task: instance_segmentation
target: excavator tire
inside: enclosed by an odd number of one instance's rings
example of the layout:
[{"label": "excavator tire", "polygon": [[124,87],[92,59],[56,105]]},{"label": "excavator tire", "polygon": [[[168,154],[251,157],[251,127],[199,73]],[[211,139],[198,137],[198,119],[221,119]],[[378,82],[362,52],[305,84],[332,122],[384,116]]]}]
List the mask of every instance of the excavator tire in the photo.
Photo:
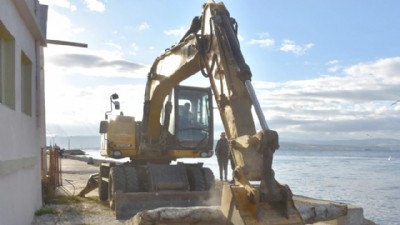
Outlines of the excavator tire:
[{"label": "excavator tire", "polygon": [[139,191],[139,187],[138,176],[135,168],[133,167],[124,167],[125,182],[126,180],[124,192],[129,192],[127,193],[133,192],[137,192]]},{"label": "excavator tire", "polygon": [[108,182],[105,181],[101,179],[101,176],[99,179],[98,188],[99,200],[102,201],[106,201],[108,198]]},{"label": "excavator tire", "polygon": [[202,168],[202,170],[205,180],[205,187],[206,189],[204,190],[210,190],[214,189],[215,185],[215,177],[211,169],[209,168]]},{"label": "excavator tire", "polygon": [[204,176],[202,172],[202,169],[198,167],[188,167],[187,170],[188,178],[191,192],[192,191],[205,191],[206,189],[206,182],[204,178]]},{"label": "excavator tire", "polygon": [[109,176],[109,181],[108,190],[109,188],[108,196],[110,208],[113,210],[115,210],[115,193],[117,192],[124,193],[125,179],[123,167],[117,166],[111,168]]}]

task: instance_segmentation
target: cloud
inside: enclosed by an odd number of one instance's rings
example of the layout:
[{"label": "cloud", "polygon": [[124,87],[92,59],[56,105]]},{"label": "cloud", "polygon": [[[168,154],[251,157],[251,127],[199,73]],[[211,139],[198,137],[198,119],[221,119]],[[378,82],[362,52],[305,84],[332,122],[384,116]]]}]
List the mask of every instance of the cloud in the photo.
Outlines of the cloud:
[{"label": "cloud", "polygon": [[272,129],[277,129],[283,136],[293,138],[301,136],[307,139],[347,139],[364,137],[366,132],[370,133],[375,137],[386,138],[399,136],[400,116],[400,105],[391,105],[400,95],[398,78],[392,75],[400,73],[400,60],[396,57],[376,60],[372,62],[362,63],[345,68],[341,76],[326,75],[314,79],[290,81],[279,83],[253,81],[261,105]]},{"label": "cloud", "polygon": [[56,81],[52,80],[55,84],[51,86],[46,86],[46,104],[52,107],[46,107],[46,125],[48,132],[57,135],[67,136],[80,135],[98,135],[99,122],[104,119],[104,112],[110,110],[110,105],[109,98],[112,93],[117,93],[120,97],[118,100],[125,115],[135,116],[136,120],[141,120],[143,112],[141,107],[137,106],[144,102],[144,96],[136,93],[144,93],[144,83],[117,85],[110,84],[106,85],[96,85],[91,87],[81,88],[77,88],[60,80]]},{"label": "cloud", "polygon": [[[332,68],[336,66],[341,67],[333,75],[332,72],[316,78],[304,80],[295,80],[284,82],[266,82],[252,81],[270,128],[277,130],[283,139],[312,139],[316,140],[345,139],[365,137],[366,132],[375,137],[399,136],[400,116],[400,104],[390,105],[400,97],[399,87],[400,81],[396,75],[400,73],[400,57],[379,59],[369,62],[362,62],[347,67],[339,66],[342,61],[334,59],[326,64]],[[116,92],[121,96],[129,96],[129,100],[120,101],[126,115],[134,115],[140,121],[143,107],[137,107],[138,103],[142,104],[146,76],[150,66],[128,60],[117,46],[113,51],[91,51],[87,49],[64,48],[60,46],[51,46],[45,49],[46,65],[46,79],[61,79],[56,82],[52,81],[52,86],[46,87],[46,100],[46,104],[52,106],[47,118],[49,126],[60,123],[59,118],[65,118],[61,122],[68,133],[80,129],[77,134],[82,134],[88,130],[97,132],[98,126],[98,121],[104,117],[104,111],[108,110],[109,104],[107,100],[110,94]],[[96,82],[89,82],[83,89],[68,85],[74,74],[79,75],[82,80],[88,79]],[[99,102],[99,98],[105,100],[100,104],[94,104],[88,107],[88,102]],[[131,46],[133,51],[137,50],[137,45],[133,42]],[[196,80],[196,86],[201,82]],[[205,83],[208,81],[201,77]],[[215,126],[220,128],[221,124]]]},{"label": "cloud", "polygon": [[177,29],[167,30],[165,30],[164,33],[165,34],[169,36],[177,36],[181,37],[182,36],[186,33],[187,29],[182,27],[181,27]]},{"label": "cloud", "polygon": [[239,34],[238,33],[237,37],[240,43],[241,42],[245,40],[245,38],[244,37]]},{"label": "cloud", "polygon": [[49,8],[48,18],[47,29],[47,33],[48,39],[55,39],[66,40],[70,41],[74,39],[76,35],[85,31],[86,30],[82,27],[77,27],[73,26],[70,20],[67,16],[56,11],[51,8]]},{"label": "cloud", "polygon": [[150,29],[150,25],[146,22],[143,22],[143,23],[139,25],[138,29],[142,31],[142,30],[146,30]]},{"label": "cloud", "polygon": [[118,44],[111,41],[110,41],[105,44],[115,49],[120,50],[122,49],[121,45]]},{"label": "cloud", "polygon": [[49,74],[65,74],[63,75],[79,74],[83,76],[100,77],[116,77],[137,78],[141,79],[146,77],[149,69],[147,65],[132,62],[126,59],[122,51],[116,47],[115,50],[109,51],[95,51],[87,49],[75,48],[64,46],[51,45],[45,49],[46,73]]},{"label": "cloud", "polygon": [[98,0],[83,0],[85,5],[89,10],[97,12],[104,12],[106,8],[105,9],[105,4],[102,2]]},{"label": "cloud", "polygon": [[400,84],[400,57],[395,57],[393,58],[386,58],[377,60],[373,62],[365,63],[361,63],[350,67],[345,70],[346,73],[354,77],[363,78],[367,77],[381,80],[385,83],[391,83]]},{"label": "cloud", "polygon": [[262,33],[258,34],[258,39],[252,39],[249,41],[247,41],[247,44],[252,45],[256,45],[262,48],[266,48],[273,47],[275,44],[275,40],[271,38],[270,37],[269,33]]},{"label": "cloud", "polygon": [[140,48],[139,47],[136,43],[133,42],[130,46],[129,54],[132,55],[137,55],[137,51],[138,52]]},{"label": "cloud", "polygon": [[309,43],[302,46],[301,45],[297,45],[294,41],[288,40],[283,40],[281,44],[280,50],[284,52],[295,53],[293,54],[300,55],[304,55],[306,52],[307,51],[313,47],[314,45],[313,43]]},{"label": "cloud", "polygon": [[76,11],[77,9],[76,5],[72,4],[70,1],[66,0],[40,0],[40,3],[43,4],[51,6],[61,7],[62,8],[66,8],[70,10],[71,11]]},{"label": "cloud", "polygon": [[365,135],[369,133],[374,137],[379,138],[397,138],[399,122],[393,119],[387,118],[376,118],[358,119],[340,120],[336,119],[326,120],[317,120],[319,119],[311,120],[288,120],[282,117],[282,120],[275,120],[270,124],[275,127],[281,127],[278,132],[285,135],[280,135],[280,137],[284,139],[301,140],[316,140],[320,141],[335,140],[365,139]]},{"label": "cloud", "polygon": [[95,55],[83,54],[60,54],[53,57],[49,59],[50,62],[59,67],[70,68],[94,69],[106,69],[104,68],[114,69],[119,72],[124,72],[124,73],[142,69],[147,67],[143,65],[127,61],[128,60],[108,60],[99,56]]},{"label": "cloud", "polygon": [[339,66],[339,60],[332,60],[327,63],[329,66],[328,71],[333,73],[338,71],[343,67]]},{"label": "cloud", "polygon": [[333,65],[335,65],[339,63],[339,60],[332,60],[328,62],[328,64]]},{"label": "cloud", "polygon": [[143,102],[145,84],[149,66],[131,61],[123,57],[121,51],[92,51],[87,49],[71,48],[63,46],[50,46],[45,49],[46,99],[46,121],[48,130],[56,135],[97,135],[98,131],[99,121],[104,119],[104,112],[110,109],[109,96],[113,93],[118,93],[122,111],[127,115],[132,115],[140,120],[142,116],[142,108],[137,106]]},{"label": "cloud", "polygon": [[[280,45],[279,50],[284,52],[293,53],[300,56],[305,54],[308,50],[312,48],[314,45],[313,43],[309,43],[304,45],[299,45],[295,43],[295,41],[290,40],[286,39],[281,42],[281,47]],[[276,41],[272,38],[271,38],[269,33],[260,33],[256,39],[250,39],[252,40],[245,42],[250,45],[255,45],[262,48],[267,48],[276,49],[275,44]]]},{"label": "cloud", "polygon": [[266,48],[274,46],[275,42],[273,39],[253,39],[249,41],[248,40],[247,44],[254,45],[256,45],[263,48]]}]

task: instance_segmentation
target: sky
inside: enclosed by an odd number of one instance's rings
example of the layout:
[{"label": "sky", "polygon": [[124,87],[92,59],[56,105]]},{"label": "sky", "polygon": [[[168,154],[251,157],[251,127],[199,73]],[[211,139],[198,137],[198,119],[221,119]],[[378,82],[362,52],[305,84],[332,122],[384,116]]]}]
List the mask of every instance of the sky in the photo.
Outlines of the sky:
[{"label": "sky", "polygon": [[[238,24],[238,32],[242,53],[253,74],[252,81],[269,127],[279,133],[281,140],[299,141],[304,140],[329,140],[387,138],[400,138],[400,21],[398,14],[400,1],[394,0],[379,1],[375,0],[358,1],[354,0],[305,0],[301,1],[285,0],[258,0],[240,1],[228,0],[223,2]],[[137,120],[141,120],[145,85],[148,71],[155,59],[171,46],[177,43],[190,25],[192,18],[201,14],[204,1],[151,0],[145,1],[127,0],[38,0],[43,4],[49,5],[47,39],[84,43],[88,44],[88,48],[82,48],[49,44],[44,50],[45,57],[46,109],[47,135],[55,136],[98,135],[99,121],[104,119],[104,112],[110,109],[110,95],[118,92],[121,109],[125,115],[133,115]],[[215,123],[215,134],[223,130],[219,119]],[[208,79],[200,82],[187,82],[193,85],[207,85]]]}]

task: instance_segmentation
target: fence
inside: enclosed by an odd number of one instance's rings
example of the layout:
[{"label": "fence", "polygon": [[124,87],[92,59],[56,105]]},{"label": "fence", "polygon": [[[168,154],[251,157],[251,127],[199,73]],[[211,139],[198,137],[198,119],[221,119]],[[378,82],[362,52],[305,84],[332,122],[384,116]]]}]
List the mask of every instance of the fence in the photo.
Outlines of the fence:
[{"label": "fence", "polygon": [[59,147],[57,146],[52,146],[51,148],[47,149],[45,153],[43,154],[42,165],[42,179],[44,183],[46,189],[55,191],[55,188],[62,186],[62,169],[61,151]]}]

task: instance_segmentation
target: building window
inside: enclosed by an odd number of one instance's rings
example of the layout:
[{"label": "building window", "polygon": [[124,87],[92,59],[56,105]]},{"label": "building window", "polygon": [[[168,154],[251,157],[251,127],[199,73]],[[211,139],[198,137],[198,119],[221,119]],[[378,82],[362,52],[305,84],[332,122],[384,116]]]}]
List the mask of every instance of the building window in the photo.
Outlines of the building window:
[{"label": "building window", "polygon": [[28,58],[24,52],[21,52],[21,111],[30,116],[32,115],[32,63],[29,58]]},{"label": "building window", "polygon": [[0,103],[5,105],[12,109],[15,109],[15,41],[13,37],[5,27],[0,20]]}]

